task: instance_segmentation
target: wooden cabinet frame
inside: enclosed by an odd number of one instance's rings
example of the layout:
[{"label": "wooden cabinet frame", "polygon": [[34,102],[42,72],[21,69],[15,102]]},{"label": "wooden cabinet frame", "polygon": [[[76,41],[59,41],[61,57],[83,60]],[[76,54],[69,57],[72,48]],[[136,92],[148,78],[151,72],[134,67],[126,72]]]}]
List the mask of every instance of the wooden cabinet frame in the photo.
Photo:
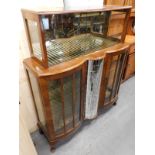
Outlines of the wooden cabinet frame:
[{"label": "wooden cabinet frame", "polygon": [[[37,116],[39,129],[44,133],[48,140],[51,146],[51,149],[54,149],[57,141],[66,137],[76,131],[80,126],[85,119],[85,106],[86,90],[87,82],[88,60],[102,60],[103,68],[104,69],[100,68],[99,76],[101,80],[101,84],[96,80],[99,86],[97,88],[99,91],[97,98],[94,102],[100,102],[95,104],[95,116],[97,107],[104,107],[111,104],[115,103],[118,97],[118,93],[122,75],[123,68],[126,60],[127,52],[129,44],[124,42],[127,29],[127,25],[131,9],[131,6],[105,6],[104,8],[91,10],[65,10],[56,12],[54,11],[33,11],[22,9],[22,12],[29,46],[31,54],[31,58],[24,59],[24,64],[30,86],[30,88],[35,105]],[[70,56],[71,58],[56,64],[48,66],[48,58],[46,49],[45,44],[45,39],[43,30],[43,26],[41,23],[41,17],[56,14],[76,13],[99,12],[103,12],[106,11],[107,13],[105,32],[105,36],[104,41],[98,38],[99,42],[102,46],[101,46],[95,50],[92,48],[93,51],[79,55],[75,58]],[[62,111],[61,113],[63,125],[63,131],[60,133],[56,133],[55,123],[54,125],[55,118],[53,117],[54,113],[52,109],[54,109],[53,102],[49,93],[49,82],[54,81],[59,80],[59,89],[60,99],[57,103],[61,105]],[[122,33],[120,39],[116,38],[112,38],[111,36],[107,36],[108,29],[109,17],[111,11],[125,12],[125,18]],[[71,106],[72,110],[73,128],[66,128],[65,116],[64,85],[64,79],[67,77],[71,77],[71,87],[69,97],[71,97]],[[43,60],[40,60],[34,56],[32,44],[32,40],[31,35],[29,31],[28,24],[28,19],[36,22],[38,26],[38,29],[37,33],[39,37],[40,51]],[[119,71],[117,77],[115,72],[114,79],[112,86],[111,95],[108,103],[105,102],[106,90],[110,74],[110,70],[113,59],[113,57],[121,54],[120,58],[123,57],[122,59],[117,59],[123,61],[118,65],[117,63],[116,71]],[[42,109],[44,116],[45,120],[45,124],[43,125],[40,118],[37,106],[38,106],[35,100],[35,93],[33,92],[33,88],[30,77],[31,72],[37,82],[39,94],[41,98]],[[79,116],[80,116],[78,123],[75,123],[75,98],[76,94],[75,89],[75,82],[76,84],[75,74],[80,71],[80,82],[77,84],[80,85],[78,89],[80,96],[78,101],[80,106]],[[112,90],[116,84],[116,91],[112,98]],[[95,36],[100,37],[104,34],[97,33]],[[110,43],[108,44],[104,43],[108,40]],[[69,48],[70,50],[70,46],[75,46],[70,44]],[[53,53],[53,49],[49,52]],[[54,58],[58,60],[55,56]],[[81,49],[81,43],[80,46]]]}]

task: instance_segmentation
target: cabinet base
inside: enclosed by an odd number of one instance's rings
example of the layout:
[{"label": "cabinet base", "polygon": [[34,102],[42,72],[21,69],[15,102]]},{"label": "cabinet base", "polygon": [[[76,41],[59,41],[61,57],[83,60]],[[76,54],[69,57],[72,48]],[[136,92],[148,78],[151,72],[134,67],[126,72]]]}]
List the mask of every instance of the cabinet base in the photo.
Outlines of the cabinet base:
[{"label": "cabinet base", "polygon": [[116,97],[111,100],[111,101],[104,104],[103,107],[104,108],[109,107],[113,105],[116,105],[116,103],[118,99],[118,95],[116,95]]},{"label": "cabinet base", "polygon": [[113,105],[116,106],[117,104],[117,102],[114,102]]},{"label": "cabinet base", "polygon": [[61,134],[57,136],[54,140],[50,140],[50,139],[47,132],[43,127],[40,122],[38,122],[38,126],[40,134],[43,134],[47,139],[50,145],[50,149],[52,153],[53,152],[56,150],[56,145],[59,140],[64,139],[70,136],[75,133],[78,129],[79,127],[80,129],[81,124],[82,123],[80,123],[75,126],[75,128],[68,130],[65,134]]},{"label": "cabinet base", "polygon": [[129,77],[122,79],[121,84],[125,82],[129,79],[133,77],[134,75],[135,77],[135,73],[131,74]]},{"label": "cabinet base", "polygon": [[52,153],[55,152],[56,148],[56,142],[50,142],[50,146],[51,146],[50,150]]},{"label": "cabinet base", "polygon": [[39,132],[42,136],[44,133],[41,128],[39,128]]}]

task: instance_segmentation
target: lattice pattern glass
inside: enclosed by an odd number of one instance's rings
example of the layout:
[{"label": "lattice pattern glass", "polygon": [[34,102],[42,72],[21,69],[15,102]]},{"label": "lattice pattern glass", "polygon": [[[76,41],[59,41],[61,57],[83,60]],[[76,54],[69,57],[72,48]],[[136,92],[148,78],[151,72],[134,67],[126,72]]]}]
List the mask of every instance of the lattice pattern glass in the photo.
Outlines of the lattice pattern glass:
[{"label": "lattice pattern glass", "polygon": [[[112,46],[120,42],[120,40],[105,36],[107,35],[110,12],[89,12],[87,13],[77,13],[59,14],[55,14],[47,16],[42,16],[42,23],[45,39],[45,44],[47,53],[48,61],[48,65],[51,66],[67,61],[80,56],[83,55],[105,48]],[[38,44],[36,44],[35,47],[36,51],[40,51],[38,49]],[[41,53],[38,53],[38,58],[40,54]]]},{"label": "lattice pattern glass", "polygon": [[[48,43],[46,48],[47,48],[48,61],[49,65],[50,66],[61,63],[62,62],[68,61],[72,59],[95,51],[98,50],[108,47],[112,46],[118,43],[118,40],[107,39],[93,35],[94,34],[83,34],[75,36],[65,39],[59,39],[53,40],[46,42]],[[35,48],[37,52],[38,51],[40,50],[37,50],[38,46],[38,44],[35,44]],[[38,55],[39,57],[39,52]]]}]

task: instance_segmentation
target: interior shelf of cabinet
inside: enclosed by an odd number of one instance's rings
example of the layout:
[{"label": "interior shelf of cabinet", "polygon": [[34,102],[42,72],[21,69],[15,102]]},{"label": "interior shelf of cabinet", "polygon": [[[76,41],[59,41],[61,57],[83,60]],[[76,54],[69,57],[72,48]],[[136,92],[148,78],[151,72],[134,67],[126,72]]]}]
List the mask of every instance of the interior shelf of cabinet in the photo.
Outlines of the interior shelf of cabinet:
[{"label": "interior shelf of cabinet", "polygon": [[[46,47],[47,51],[48,61],[49,66],[52,66],[59,63],[67,61],[80,56],[83,55],[99,50],[112,46],[118,43],[119,41],[118,39],[114,38],[106,37],[106,38],[98,36],[95,34],[91,34],[87,33],[89,34],[82,34],[68,38],[64,38],[46,41]],[[34,47],[35,52],[38,57],[40,57],[39,44],[35,44]]]}]

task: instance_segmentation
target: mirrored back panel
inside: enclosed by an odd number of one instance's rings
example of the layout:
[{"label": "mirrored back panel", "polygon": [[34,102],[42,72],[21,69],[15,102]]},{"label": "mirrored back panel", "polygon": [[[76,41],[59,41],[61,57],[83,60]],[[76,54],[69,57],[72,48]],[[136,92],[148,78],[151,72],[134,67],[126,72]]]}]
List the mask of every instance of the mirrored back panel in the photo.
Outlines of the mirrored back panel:
[{"label": "mirrored back panel", "polygon": [[70,38],[70,37],[82,34],[91,33],[91,32],[98,33],[104,35],[106,35],[107,29],[107,25],[110,13],[111,12],[89,12],[87,13],[75,13],[61,14],[43,15],[41,16],[42,20],[43,27],[45,34],[46,41],[50,40],[49,41],[62,38]]},{"label": "mirrored back panel", "polygon": [[108,27],[110,12],[108,11],[106,12],[96,12],[80,13],[58,14],[48,15],[41,16],[42,25],[44,33],[46,50],[47,50],[48,61],[48,65],[50,66],[63,62],[67,61],[80,56],[83,55],[117,44],[120,40],[115,38],[107,37]]}]

